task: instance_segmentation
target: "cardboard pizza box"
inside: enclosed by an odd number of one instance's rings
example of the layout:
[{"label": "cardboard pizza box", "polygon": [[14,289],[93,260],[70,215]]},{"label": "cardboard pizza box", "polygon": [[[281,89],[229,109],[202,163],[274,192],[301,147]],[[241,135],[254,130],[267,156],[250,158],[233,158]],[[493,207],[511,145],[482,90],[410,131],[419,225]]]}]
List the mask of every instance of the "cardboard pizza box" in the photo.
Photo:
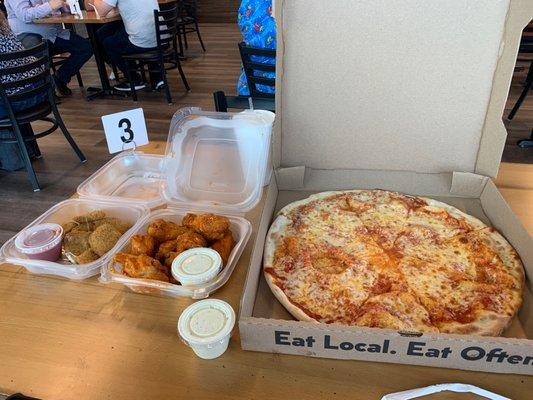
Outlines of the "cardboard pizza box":
[{"label": "cardboard pizza box", "polygon": [[[512,76],[522,29],[533,18],[533,2],[529,0],[436,0],[374,1],[280,0],[274,3],[278,27],[276,116],[272,157],[275,174],[269,187],[241,303],[239,325],[242,348],[246,350],[292,354],[307,356],[409,364],[528,375],[533,375],[533,319],[532,315],[533,241],[504,200],[492,180],[497,173],[507,133],[502,122],[502,115]],[[295,320],[274,297],[262,275],[262,258],[266,234],[276,212],[285,205],[317,191],[378,188],[431,197],[449,203],[495,227],[511,242],[521,256],[528,277],[521,311],[503,337],[421,333],[301,322]]]}]

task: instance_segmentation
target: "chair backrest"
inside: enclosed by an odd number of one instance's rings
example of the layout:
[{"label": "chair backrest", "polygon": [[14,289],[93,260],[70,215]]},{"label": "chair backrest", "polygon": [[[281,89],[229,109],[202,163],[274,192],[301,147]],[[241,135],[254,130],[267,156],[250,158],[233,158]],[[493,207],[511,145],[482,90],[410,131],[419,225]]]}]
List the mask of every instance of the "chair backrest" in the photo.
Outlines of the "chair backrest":
[{"label": "chair backrest", "polygon": [[[20,51],[0,54],[0,61],[6,62],[23,59],[25,63],[14,67],[0,68],[0,76],[7,76],[17,74],[17,76],[28,75],[28,77],[10,80],[6,82],[0,82],[0,97],[6,105],[10,116],[13,114],[11,104],[14,102],[26,100],[44,92],[48,93],[49,102],[53,103],[53,87],[52,78],[50,72],[50,59],[48,53],[47,42],[43,42],[31,48]],[[12,94],[13,89],[18,89]]]},{"label": "chair backrest", "polygon": [[187,17],[192,18],[196,20],[197,18],[197,0],[178,0],[179,10],[179,16],[183,18],[183,17]]},{"label": "chair backrest", "polygon": [[177,3],[167,7],[163,10],[154,10],[154,18],[156,30],[156,36],[157,46],[159,51],[164,50],[172,46],[176,36],[177,31],[178,9]]},{"label": "chair backrest", "polygon": [[[275,98],[275,93],[268,93],[258,90],[257,85],[261,85],[273,88],[275,88],[275,77],[258,76],[257,72],[275,73],[275,64],[276,50],[272,49],[255,48],[247,45],[243,42],[239,43],[239,48],[241,59],[251,96],[259,98]],[[264,57],[272,60],[272,63],[259,62],[254,59],[256,57]]]},{"label": "chair backrest", "polygon": [[255,98],[244,96],[226,96],[223,91],[217,91],[213,93],[215,110],[219,112],[226,112],[230,109],[250,109],[252,105],[254,109],[265,110],[275,112],[275,100],[272,98]]}]

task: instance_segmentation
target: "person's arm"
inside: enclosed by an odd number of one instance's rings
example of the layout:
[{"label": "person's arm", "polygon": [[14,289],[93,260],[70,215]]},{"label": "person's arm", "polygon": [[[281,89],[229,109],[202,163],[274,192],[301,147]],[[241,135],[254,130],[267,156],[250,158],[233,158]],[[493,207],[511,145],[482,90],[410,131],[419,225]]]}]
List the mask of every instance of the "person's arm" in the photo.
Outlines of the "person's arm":
[{"label": "person's arm", "polygon": [[105,16],[116,7],[117,3],[117,0],[87,0],[87,3],[95,8],[98,14],[103,17]]},{"label": "person's arm", "polygon": [[54,11],[58,10],[65,5],[65,0],[51,0],[42,4],[34,6],[31,4],[29,0],[8,0],[17,18],[22,21],[26,23],[31,23],[35,19],[46,17]]}]

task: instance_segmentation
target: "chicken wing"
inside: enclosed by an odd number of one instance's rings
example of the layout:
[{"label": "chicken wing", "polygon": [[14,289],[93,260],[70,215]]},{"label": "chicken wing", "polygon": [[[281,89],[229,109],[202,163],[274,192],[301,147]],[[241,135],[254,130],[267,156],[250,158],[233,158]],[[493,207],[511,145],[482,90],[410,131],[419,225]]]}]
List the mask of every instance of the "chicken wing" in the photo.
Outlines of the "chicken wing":
[{"label": "chicken wing", "polygon": [[227,217],[210,214],[202,214],[198,215],[190,213],[184,217],[182,222],[184,226],[188,227],[204,236],[208,241],[219,240],[223,238],[229,228],[229,221]]},{"label": "chicken wing", "polygon": [[174,252],[176,248],[176,240],[174,239],[175,240],[171,240],[161,243],[157,252],[155,256],[155,258],[163,262],[170,252]]},{"label": "chicken wing", "polygon": [[167,270],[159,261],[145,255],[136,255],[138,256],[122,253],[117,253],[114,258],[115,262],[122,264],[124,274],[133,278],[139,278],[163,281],[168,283],[169,281]]},{"label": "chicken wing", "polygon": [[193,248],[202,247],[206,247],[207,243],[206,239],[201,235],[195,232],[190,231],[181,235],[176,239],[176,243],[175,252],[179,254],[186,250]]},{"label": "chicken wing", "polygon": [[157,246],[157,242],[152,236],[146,235],[134,235],[131,239],[130,246],[131,244],[131,255],[139,255],[143,254],[148,256],[153,257]]},{"label": "chicken wing", "polygon": [[228,260],[232,250],[235,245],[235,241],[231,232],[228,230],[226,234],[222,239],[218,240],[212,244],[211,248],[219,253],[222,259],[223,266],[226,266]]},{"label": "chicken wing", "polygon": [[187,231],[188,229],[184,227],[170,221],[166,221],[162,219],[159,219],[154,221],[149,225],[148,230],[148,235],[153,236],[158,242],[163,242],[175,239],[181,234]]}]

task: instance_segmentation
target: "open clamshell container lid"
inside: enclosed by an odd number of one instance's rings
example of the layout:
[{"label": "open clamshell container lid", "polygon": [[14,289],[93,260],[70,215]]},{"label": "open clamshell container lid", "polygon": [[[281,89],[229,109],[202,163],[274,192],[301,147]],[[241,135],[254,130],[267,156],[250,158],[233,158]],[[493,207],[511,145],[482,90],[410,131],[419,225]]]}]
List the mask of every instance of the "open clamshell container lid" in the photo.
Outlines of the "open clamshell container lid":
[{"label": "open clamshell container lid", "polygon": [[272,125],[274,121],[274,114],[268,111],[256,110],[236,113],[205,112],[195,108],[186,108],[178,111],[172,119],[167,145],[165,160],[165,178],[163,186],[163,194],[170,206],[182,208],[187,207],[218,213],[243,214],[253,208],[260,201],[263,183],[267,169]]},{"label": "open clamshell container lid", "polygon": [[141,205],[151,208],[157,207],[164,203],[164,199],[162,195],[162,183],[164,179],[162,173],[164,156],[148,154],[136,151],[128,151],[119,154],[109,161],[77,188],[77,192],[80,197],[102,200]]}]

